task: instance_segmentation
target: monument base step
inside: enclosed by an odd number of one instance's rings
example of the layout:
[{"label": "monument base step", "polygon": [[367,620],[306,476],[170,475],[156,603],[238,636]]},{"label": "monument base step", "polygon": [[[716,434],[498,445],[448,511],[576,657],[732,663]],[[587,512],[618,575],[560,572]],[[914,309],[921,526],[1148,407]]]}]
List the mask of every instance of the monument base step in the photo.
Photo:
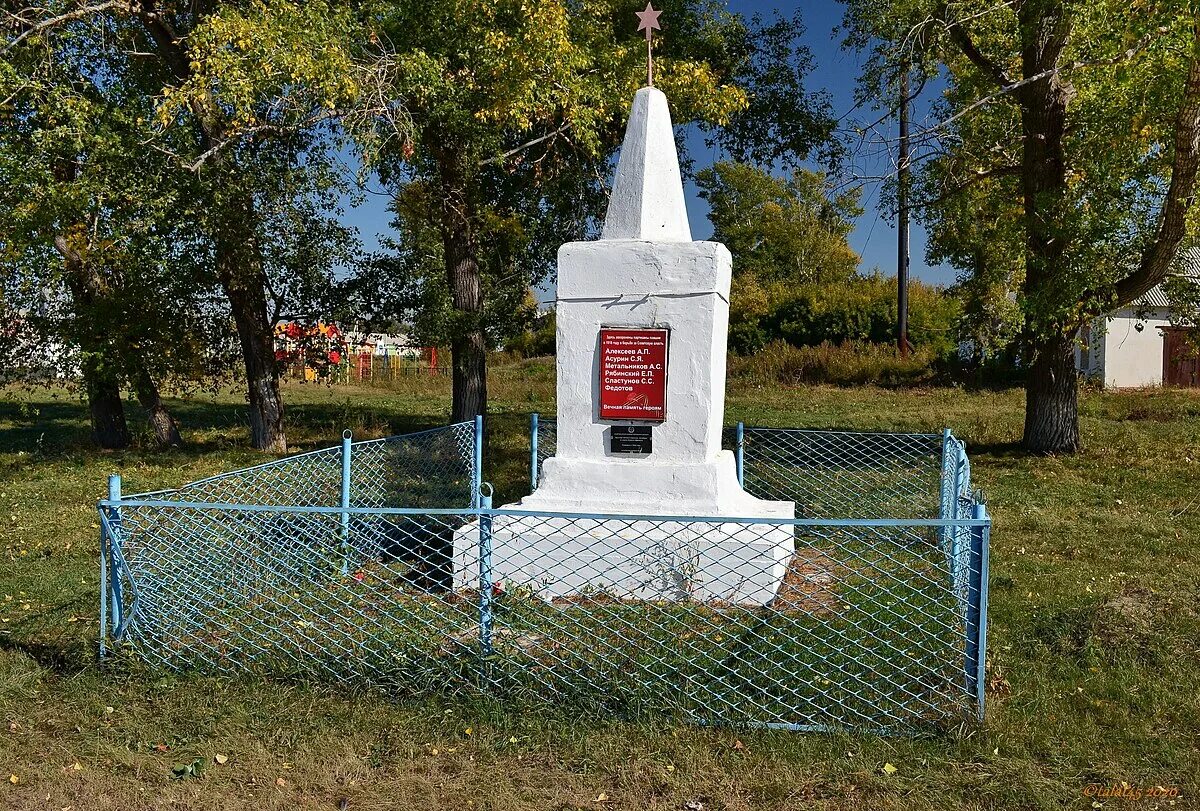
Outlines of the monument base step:
[{"label": "monument base step", "polygon": [[758,499],[745,492],[737,479],[734,455],[728,451],[721,451],[706,461],[694,463],[659,463],[650,458],[633,459],[609,458],[600,460],[551,457],[543,462],[537,490],[509,508],[554,512],[682,516],[722,516],[744,518],[794,518],[794,503]]},{"label": "monument base step", "polygon": [[[491,579],[509,589],[528,588],[545,600],[574,596],[609,597],[619,600],[694,601],[740,605],[765,605],[775,597],[794,551],[793,525],[666,521],[500,515],[493,517],[491,547]],[[479,587],[479,525],[476,521],[457,530],[454,540],[454,589]]]}]

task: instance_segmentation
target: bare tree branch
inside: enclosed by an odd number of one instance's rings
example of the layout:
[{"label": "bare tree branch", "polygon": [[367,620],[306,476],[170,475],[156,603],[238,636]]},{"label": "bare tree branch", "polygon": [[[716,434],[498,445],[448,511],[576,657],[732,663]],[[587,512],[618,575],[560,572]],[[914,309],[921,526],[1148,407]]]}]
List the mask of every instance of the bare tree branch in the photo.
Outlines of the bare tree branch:
[{"label": "bare tree branch", "polygon": [[71,21],[84,18],[113,8],[130,9],[129,3],[124,0],[107,0],[97,4],[82,7],[73,11],[32,23],[19,14],[7,13],[10,18],[16,20],[19,26],[23,26],[24,30],[4,46],[0,53],[8,53],[26,39],[43,31]]},{"label": "bare tree branch", "polygon": [[1056,75],[1061,75],[1085,68],[1111,66],[1131,58],[1144,49],[1159,36],[1167,31],[1163,28],[1158,28],[1148,33],[1127,49],[1111,57],[1097,60],[1077,60],[1067,64],[1042,71],[1008,85],[973,102],[942,121],[914,133],[913,138],[923,137],[944,129],[949,125],[974,111],[1018,90]]},{"label": "bare tree branch", "polygon": [[481,166],[502,162],[515,155],[529,148],[538,144],[555,138],[564,133],[570,128],[570,124],[566,123],[553,131],[547,134],[529,141],[514,148],[500,155],[495,156],[479,161]]},{"label": "bare tree branch", "polygon": [[913,208],[926,208],[938,205],[963,192],[981,181],[992,178],[1017,176],[1021,173],[1022,167],[1016,164],[994,167],[987,170],[977,170],[961,182],[945,190],[935,197],[923,200],[913,200]]},{"label": "bare tree branch", "polygon": [[235,131],[227,137],[223,138],[196,157],[193,161],[183,164],[183,168],[193,172],[198,172],[207,161],[230,146],[242,140],[266,133],[277,134],[293,133],[307,128],[323,121],[335,118],[343,114],[341,110],[322,110],[294,124],[287,125],[275,124],[264,124]]}]

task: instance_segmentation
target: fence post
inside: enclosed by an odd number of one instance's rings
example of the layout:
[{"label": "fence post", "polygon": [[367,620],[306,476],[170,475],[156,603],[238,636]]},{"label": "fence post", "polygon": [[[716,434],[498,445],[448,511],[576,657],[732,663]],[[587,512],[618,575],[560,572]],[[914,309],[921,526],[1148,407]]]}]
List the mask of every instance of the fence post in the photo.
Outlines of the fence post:
[{"label": "fence post", "polygon": [[[482,511],[479,515],[479,559],[480,621],[479,642],[482,655],[486,657],[493,654],[492,637],[493,614],[492,609],[493,590],[492,551],[492,514]],[[480,493],[480,506],[483,511],[492,510],[492,494],[489,486],[489,492],[485,494]]]},{"label": "fence post", "polygon": [[483,415],[476,415],[474,419],[474,450],[472,464],[472,509],[480,509],[480,495],[482,483],[483,426]]},{"label": "fence post", "polygon": [[[964,517],[960,515],[962,484],[962,459],[965,454],[965,449],[958,440],[951,437],[951,448],[953,452],[953,467],[948,505],[949,509],[947,517],[953,519]],[[951,556],[957,565],[963,554],[963,538],[962,527],[956,526],[950,528]],[[969,577],[969,571],[965,576]]]},{"label": "fence post", "polygon": [[352,432],[349,428],[343,432],[342,440],[341,461],[341,492],[340,505],[343,510],[340,514],[340,532],[342,563],[341,569],[343,576],[349,573],[350,544],[350,514],[348,510],[351,505],[351,472]]},{"label": "fence post", "polygon": [[[110,532],[107,539],[107,573],[107,594],[102,596],[102,603],[107,595],[109,602],[112,628],[116,629],[120,627],[122,622],[123,599],[119,575],[116,565],[116,557],[114,553],[114,544],[115,540]],[[108,479],[108,501],[113,502],[120,502],[122,485],[120,474],[111,474]],[[121,515],[119,506],[108,507],[108,527],[113,528],[120,527]],[[104,633],[103,619],[101,632]]]},{"label": "fence post", "polygon": [[538,452],[539,414],[535,411],[531,416],[530,428],[531,434],[531,458],[530,462],[531,488],[531,492],[537,488],[539,471]]},{"label": "fence post", "polygon": [[99,582],[100,586],[99,615],[100,622],[99,639],[99,658],[103,659],[106,653],[108,590],[107,554],[108,534],[106,529],[107,517],[102,514],[99,538],[100,542],[99,559]]},{"label": "fence post", "polygon": [[[964,665],[968,691],[974,695],[977,703],[977,717],[983,721],[986,680],[986,654],[987,650],[986,631],[988,607],[988,580],[990,520],[988,524],[971,527],[970,537],[971,541],[968,568],[969,585],[966,623],[967,645]],[[988,520],[986,506],[976,502],[972,508],[972,518],[978,520]]]},{"label": "fence post", "polygon": [[736,467],[736,474],[740,486],[744,487],[744,422],[738,421],[736,428],[736,447],[735,451]]}]

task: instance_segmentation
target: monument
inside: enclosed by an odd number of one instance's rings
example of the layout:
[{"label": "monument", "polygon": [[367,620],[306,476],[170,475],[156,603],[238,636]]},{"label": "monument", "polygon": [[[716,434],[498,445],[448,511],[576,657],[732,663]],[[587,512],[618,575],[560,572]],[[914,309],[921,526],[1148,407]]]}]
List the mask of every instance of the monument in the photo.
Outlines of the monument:
[{"label": "monument", "polygon": [[[565,243],[558,252],[557,321],[557,452],[543,463],[536,492],[505,508],[589,516],[585,518],[496,516],[493,522],[492,567],[495,580],[528,585],[550,600],[592,590],[627,599],[695,599],[764,604],[774,596],[794,550],[792,525],[607,519],[595,515],[717,517],[785,519],[794,517],[794,504],[753,498],[739,485],[733,453],[722,449],[731,255],[720,243],[692,240],[667,99],[661,91],[646,86],[635,94],[600,241]],[[479,577],[475,527],[459,532],[455,545],[455,588],[471,588]]]}]

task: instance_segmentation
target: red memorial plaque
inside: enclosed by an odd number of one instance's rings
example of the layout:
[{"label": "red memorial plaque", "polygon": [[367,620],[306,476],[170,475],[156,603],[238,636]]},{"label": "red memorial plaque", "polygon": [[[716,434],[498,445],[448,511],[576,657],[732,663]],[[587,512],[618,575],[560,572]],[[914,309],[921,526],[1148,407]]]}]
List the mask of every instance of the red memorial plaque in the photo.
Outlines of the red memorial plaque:
[{"label": "red memorial plaque", "polygon": [[666,383],[669,329],[601,328],[599,373],[600,395],[600,420],[633,420],[662,422],[665,418]]}]

